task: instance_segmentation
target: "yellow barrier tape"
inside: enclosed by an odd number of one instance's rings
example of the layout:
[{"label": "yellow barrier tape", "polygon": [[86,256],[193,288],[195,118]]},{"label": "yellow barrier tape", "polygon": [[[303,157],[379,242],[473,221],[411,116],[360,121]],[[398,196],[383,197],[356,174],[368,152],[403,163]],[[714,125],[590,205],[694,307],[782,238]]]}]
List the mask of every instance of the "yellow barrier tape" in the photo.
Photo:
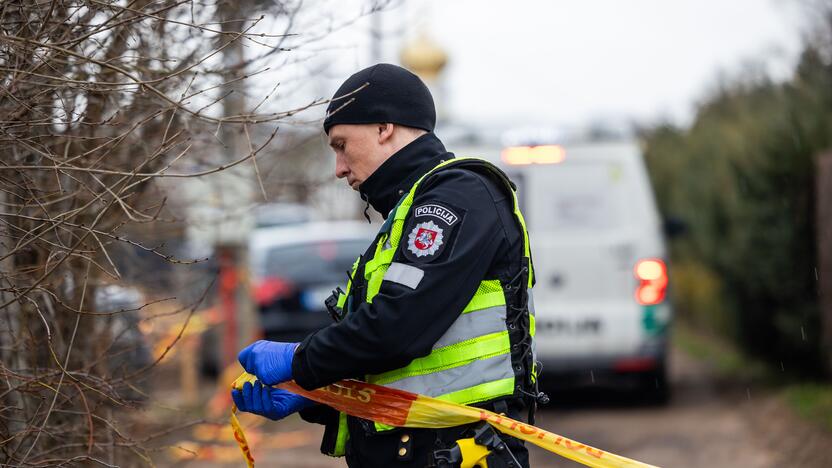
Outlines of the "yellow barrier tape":
[{"label": "yellow barrier tape", "polygon": [[246,461],[248,468],[254,468],[254,459],[249,445],[247,441],[243,430],[236,415],[237,410],[236,406],[232,402],[230,421],[233,431],[234,437],[240,448]]},{"label": "yellow barrier tape", "polygon": [[[548,451],[593,468],[649,468],[653,466],[592,447],[553,433],[483,409],[453,403],[386,387],[353,380],[346,380],[311,391],[305,390],[292,381],[282,383],[276,386],[354,416],[393,426],[419,428],[444,428],[485,421],[501,432],[533,444]],[[232,424],[235,428],[235,437],[240,445],[249,467],[253,467],[254,461],[242,431],[232,411]],[[244,383],[256,381],[256,376],[244,373],[233,383],[232,388],[241,389]]]}]

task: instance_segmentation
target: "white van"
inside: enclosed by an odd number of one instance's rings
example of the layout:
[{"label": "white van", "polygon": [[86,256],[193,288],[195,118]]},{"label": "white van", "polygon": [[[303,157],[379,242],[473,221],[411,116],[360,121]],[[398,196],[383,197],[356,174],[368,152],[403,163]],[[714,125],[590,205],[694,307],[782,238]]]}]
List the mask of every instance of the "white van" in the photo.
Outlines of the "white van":
[{"label": "white van", "polygon": [[542,383],[548,388],[567,382],[593,384],[629,382],[636,384],[652,398],[662,400],[667,397],[666,370],[668,327],[672,313],[666,295],[668,276],[662,225],[639,146],[633,141],[503,147],[487,146],[449,147],[458,156],[475,156],[490,160],[502,168],[518,186],[519,200],[530,234],[536,281],[533,298],[536,317],[537,358],[543,365]]}]

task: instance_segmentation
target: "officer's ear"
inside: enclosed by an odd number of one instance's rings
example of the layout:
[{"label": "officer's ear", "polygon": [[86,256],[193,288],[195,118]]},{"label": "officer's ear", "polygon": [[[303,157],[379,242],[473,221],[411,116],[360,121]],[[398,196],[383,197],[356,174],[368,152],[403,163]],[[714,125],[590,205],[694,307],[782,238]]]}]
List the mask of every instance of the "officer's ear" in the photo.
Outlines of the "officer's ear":
[{"label": "officer's ear", "polygon": [[388,142],[392,137],[394,129],[394,124],[388,123],[381,123],[377,124],[378,140],[379,144],[384,144]]}]

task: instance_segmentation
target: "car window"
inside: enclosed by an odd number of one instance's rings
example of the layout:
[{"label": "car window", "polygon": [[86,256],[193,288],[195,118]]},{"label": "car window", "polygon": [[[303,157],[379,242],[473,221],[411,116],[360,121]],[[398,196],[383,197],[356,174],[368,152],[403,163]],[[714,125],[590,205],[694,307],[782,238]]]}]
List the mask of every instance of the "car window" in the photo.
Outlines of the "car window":
[{"label": "car window", "polygon": [[274,276],[284,278],[296,282],[317,282],[346,281],[346,272],[351,268],[354,261],[369,246],[370,240],[330,240],[268,249],[260,266],[260,276]]}]

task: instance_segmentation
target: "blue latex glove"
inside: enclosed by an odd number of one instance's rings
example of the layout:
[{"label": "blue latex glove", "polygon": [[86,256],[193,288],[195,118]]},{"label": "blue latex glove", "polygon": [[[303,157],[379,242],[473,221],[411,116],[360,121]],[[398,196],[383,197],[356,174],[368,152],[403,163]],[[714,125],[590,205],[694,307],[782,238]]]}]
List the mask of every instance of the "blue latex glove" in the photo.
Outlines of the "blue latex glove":
[{"label": "blue latex glove", "polygon": [[238,359],[243,368],[249,373],[255,375],[259,381],[266,385],[273,385],[292,379],[291,369],[294,353],[299,344],[259,340],[244,348],[238,355]]},{"label": "blue latex glove", "polygon": [[236,406],[239,410],[256,414],[274,420],[279,420],[316,403],[306,398],[284,390],[263,385],[258,381],[253,385],[249,382],[245,383],[242,390],[232,390],[231,394]]}]

